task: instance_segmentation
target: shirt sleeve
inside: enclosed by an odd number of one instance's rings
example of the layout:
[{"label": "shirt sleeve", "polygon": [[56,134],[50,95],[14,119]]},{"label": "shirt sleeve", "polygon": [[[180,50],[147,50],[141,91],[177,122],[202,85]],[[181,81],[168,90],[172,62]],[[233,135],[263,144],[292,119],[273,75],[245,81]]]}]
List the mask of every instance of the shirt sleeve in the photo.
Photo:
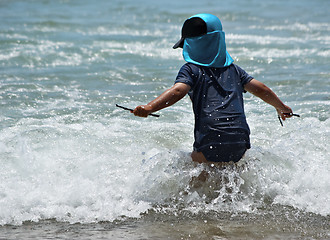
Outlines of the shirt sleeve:
[{"label": "shirt sleeve", "polygon": [[240,66],[235,65],[236,68],[239,74],[239,76],[241,80],[242,85],[244,88],[244,85],[250,82],[253,78],[253,77],[246,72],[246,71],[239,67]]},{"label": "shirt sleeve", "polygon": [[186,64],[182,66],[176,78],[175,83],[184,83],[188,85],[192,88],[194,87],[195,82],[193,76],[194,76],[193,71],[189,64]]}]

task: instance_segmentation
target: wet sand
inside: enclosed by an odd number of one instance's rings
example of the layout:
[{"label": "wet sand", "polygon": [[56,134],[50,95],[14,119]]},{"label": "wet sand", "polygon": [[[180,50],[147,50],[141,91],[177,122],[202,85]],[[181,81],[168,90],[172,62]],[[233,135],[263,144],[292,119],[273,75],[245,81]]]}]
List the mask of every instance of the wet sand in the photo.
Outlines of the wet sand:
[{"label": "wet sand", "polygon": [[179,214],[174,214],[150,212],[138,219],[127,219],[120,221],[83,224],[78,223],[74,224],[59,222],[55,220],[44,220],[37,223],[31,222],[26,222],[20,226],[14,226],[8,225],[0,227],[0,240],[23,239],[110,239],[199,239],[205,240],[212,239],[249,239],[253,240],[262,239],[330,239],[329,216],[322,216],[310,213],[306,213],[288,208],[283,207],[280,209],[274,209],[273,214],[257,215],[249,213],[241,213],[233,214],[224,212],[220,213],[213,212],[202,214],[194,214],[184,211]]}]

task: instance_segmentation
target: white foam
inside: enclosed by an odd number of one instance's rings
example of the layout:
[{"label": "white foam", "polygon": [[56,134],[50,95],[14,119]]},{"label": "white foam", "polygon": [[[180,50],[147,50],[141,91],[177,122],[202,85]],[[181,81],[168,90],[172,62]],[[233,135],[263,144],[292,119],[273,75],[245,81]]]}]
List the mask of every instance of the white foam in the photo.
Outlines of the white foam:
[{"label": "white foam", "polygon": [[286,24],[276,25],[252,25],[248,27],[251,29],[259,29],[277,31],[289,30],[292,31],[300,31],[310,33],[308,32],[323,31],[330,31],[330,25],[327,23],[325,23],[309,22],[305,24],[297,22],[293,23],[286,22]]},{"label": "white foam", "polygon": [[181,51],[176,51],[172,49],[172,45],[168,43],[169,42],[165,39],[157,41],[149,42],[142,42],[136,41],[134,42],[122,43],[115,41],[106,41],[94,42],[94,46],[102,48],[102,52],[108,53],[112,55],[121,54],[130,54],[140,56],[144,56],[153,58],[168,59],[182,59]]},{"label": "white foam", "polygon": [[173,204],[174,198],[188,210],[195,211],[199,209],[241,211],[252,211],[257,206],[262,205],[265,201],[293,206],[303,210],[325,215],[330,214],[328,193],[329,187],[329,167],[328,158],[330,120],[323,121],[313,118],[286,121],[284,129],[272,122],[254,121],[260,118],[253,114],[249,116],[251,124],[253,149],[249,150],[242,163],[244,171],[229,169],[225,171],[215,171],[204,187],[193,189],[188,186],[192,177],[197,176],[205,169],[202,165],[197,167],[193,165],[189,156],[192,140],[193,119],[191,112],[183,113],[186,122],[147,119],[125,118],[119,116],[124,113],[118,110],[111,119],[99,118],[97,122],[79,117],[80,121],[69,124],[65,121],[66,116],[57,116],[46,119],[25,118],[10,127],[1,130],[0,146],[2,169],[0,185],[0,224],[19,224],[27,220],[37,221],[41,219],[54,218],[63,221],[78,222],[112,221],[123,216],[136,217],[151,208],[164,204]]},{"label": "white foam", "polygon": [[255,43],[261,45],[266,45],[273,44],[282,45],[296,43],[305,43],[311,40],[310,38],[306,39],[304,39],[297,37],[283,37],[276,35],[261,35],[241,34],[235,34],[230,33],[226,34],[226,40],[228,44],[233,43],[237,44],[248,43]]}]

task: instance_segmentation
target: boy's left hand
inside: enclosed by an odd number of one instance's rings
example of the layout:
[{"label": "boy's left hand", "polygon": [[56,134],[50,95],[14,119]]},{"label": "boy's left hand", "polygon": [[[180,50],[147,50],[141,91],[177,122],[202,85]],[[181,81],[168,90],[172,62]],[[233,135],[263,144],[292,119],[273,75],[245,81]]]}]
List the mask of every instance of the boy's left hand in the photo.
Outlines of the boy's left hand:
[{"label": "boy's left hand", "polygon": [[151,107],[148,105],[139,105],[141,106],[137,106],[132,112],[135,116],[144,117],[148,117],[148,116],[152,111],[151,112]]}]

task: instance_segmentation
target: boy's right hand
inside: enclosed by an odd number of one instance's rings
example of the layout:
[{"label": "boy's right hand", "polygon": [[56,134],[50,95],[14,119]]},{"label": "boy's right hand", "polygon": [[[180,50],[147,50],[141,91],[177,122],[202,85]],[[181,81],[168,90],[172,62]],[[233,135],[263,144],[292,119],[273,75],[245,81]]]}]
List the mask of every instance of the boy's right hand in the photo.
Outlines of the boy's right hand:
[{"label": "boy's right hand", "polygon": [[285,120],[286,118],[290,118],[294,115],[292,115],[293,113],[292,109],[289,107],[285,105],[280,109],[278,108],[276,109],[278,114],[281,118],[283,120]]}]

